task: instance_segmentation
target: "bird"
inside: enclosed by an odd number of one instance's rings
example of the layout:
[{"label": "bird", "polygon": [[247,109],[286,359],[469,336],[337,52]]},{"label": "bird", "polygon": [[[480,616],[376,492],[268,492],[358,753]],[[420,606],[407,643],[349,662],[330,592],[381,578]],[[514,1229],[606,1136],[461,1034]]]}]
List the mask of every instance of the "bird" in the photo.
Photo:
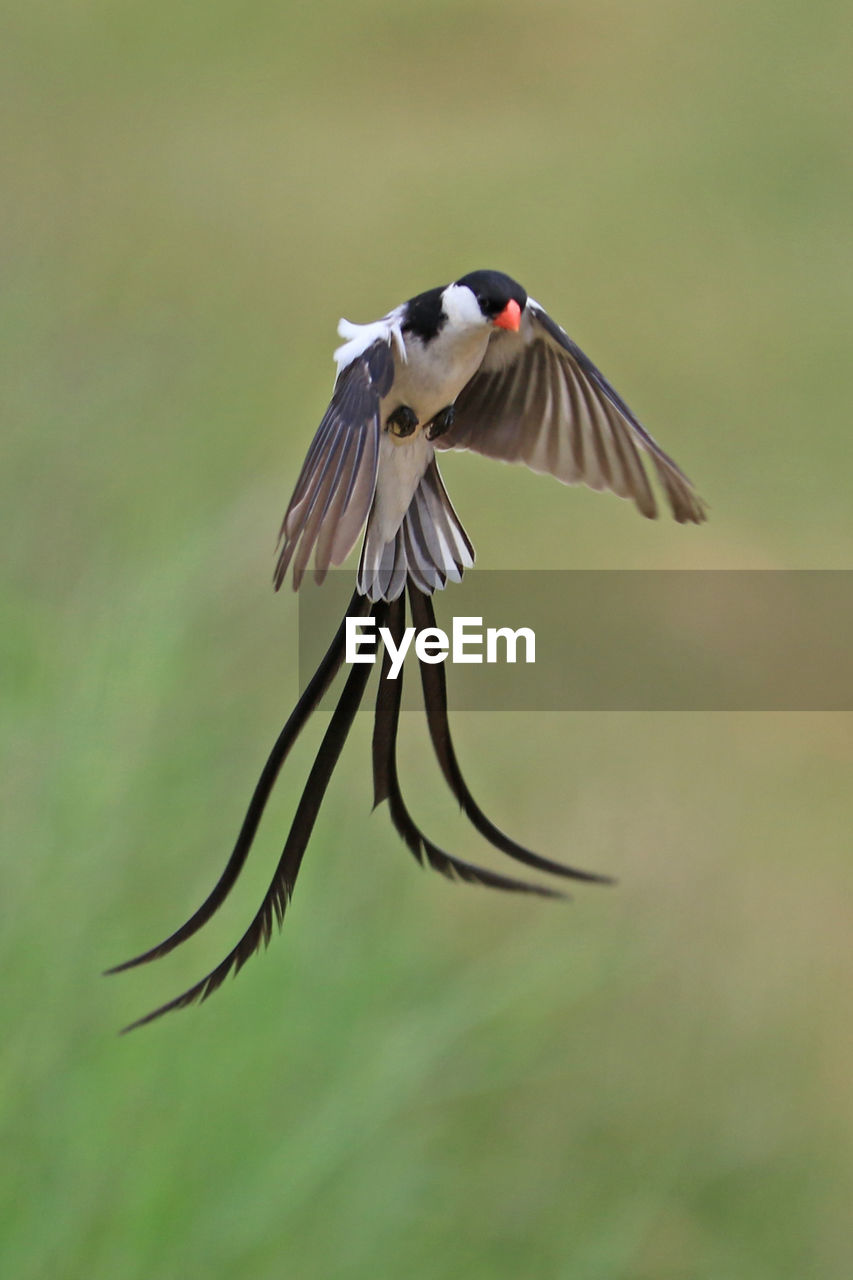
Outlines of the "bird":
[{"label": "bird", "polygon": [[[281,526],[273,580],[278,591],[289,573],[297,590],[312,562],[317,583],[348,558],[363,532],[355,589],[331,644],[288,719],[264,766],[230,857],[213,890],[190,918],[161,943],[106,971],[115,974],[166,955],[204,926],[235,886],[285,758],[344,663],[346,618],[371,616],[399,646],[406,623],[406,598],[417,630],[435,626],[433,596],[474,564],[474,549],[447,493],[438,465],[438,454],[464,450],[630,499],[645,518],[656,518],[659,505],[643,462],[649,461],[675,521],[701,525],[708,509],[688,477],[658,444],[592,361],[519,283],[501,271],[482,269],[418,294],[370,324],[340,321],[333,395],[311,442]],[[192,987],[123,1029],[142,1026],[173,1010],[205,1000],[271,938],[274,920],[281,927],[320,806],[363,697],[372,667],[353,663],[318,750],[271,883],[252,922],[224,960]],[[403,676],[391,680],[386,650],[378,680],[372,743],[374,807],[387,801],[393,826],[416,859],[452,879],[547,897],[566,897],[562,890],[477,866],[445,852],[417,827],[402,796],[395,757]],[[539,855],[506,836],[480,809],[461,773],[449,727],[444,666],[418,661],[429,736],[445,782],[475,829],[497,849],[536,871],[589,883],[612,884],[612,878]]]}]

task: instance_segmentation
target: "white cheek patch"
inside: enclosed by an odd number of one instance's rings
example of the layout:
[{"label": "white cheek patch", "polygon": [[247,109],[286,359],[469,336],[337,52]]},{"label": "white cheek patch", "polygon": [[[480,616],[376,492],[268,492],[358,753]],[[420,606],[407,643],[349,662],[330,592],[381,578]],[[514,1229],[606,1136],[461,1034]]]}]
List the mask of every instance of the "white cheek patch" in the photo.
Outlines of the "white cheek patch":
[{"label": "white cheek patch", "polygon": [[443,308],[451,327],[455,329],[485,326],[488,322],[480,309],[479,303],[471,289],[463,285],[451,284],[443,291],[442,298]]}]

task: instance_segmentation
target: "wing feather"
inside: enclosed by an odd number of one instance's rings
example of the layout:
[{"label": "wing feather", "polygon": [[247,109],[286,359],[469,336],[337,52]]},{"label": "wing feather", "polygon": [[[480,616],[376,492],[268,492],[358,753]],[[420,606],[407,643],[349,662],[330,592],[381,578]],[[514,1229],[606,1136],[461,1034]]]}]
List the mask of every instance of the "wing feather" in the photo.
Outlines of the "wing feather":
[{"label": "wing feather", "polygon": [[528,301],[519,332],[495,331],[481,367],[456,399],[453,427],[436,441],[436,449],[468,449],[509,462],[522,462],[535,471],[551,474],[567,484],[582,483],[596,490],[609,490],[624,498],[631,498],[644,517],[655,518],[658,507],[639,453],[648,454],[676,521],[700,523],[706,518],[705,507],[687,476],[658,445],[598,369],[536,302]]},{"label": "wing feather", "polygon": [[392,385],[394,374],[393,331],[376,338],[340,369],[331,401],[310,445],[280,530],[280,547],[274,577],[275,587],[279,589],[293,561],[293,586],[298,589],[313,552],[315,576],[321,582],[330,566],[340,564],[351,551],[367,519],[376,486],[380,430],[380,402]]}]

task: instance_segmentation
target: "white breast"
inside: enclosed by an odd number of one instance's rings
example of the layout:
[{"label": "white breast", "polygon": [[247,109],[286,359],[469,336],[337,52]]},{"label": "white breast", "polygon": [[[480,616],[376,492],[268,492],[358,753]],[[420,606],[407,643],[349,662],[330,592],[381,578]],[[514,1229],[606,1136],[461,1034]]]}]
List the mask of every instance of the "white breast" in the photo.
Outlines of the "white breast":
[{"label": "white breast", "polygon": [[394,384],[383,406],[383,427],[389,413],[399,405],[408,405],[414,410],[421,424],[428,422],[441,410],[453,403],[460,392],[481,365],[489,339],[489,333],[481,327],[465,333],[442,331],[431,341],[425,344],[407,334],[407,361],[397,365]]}]

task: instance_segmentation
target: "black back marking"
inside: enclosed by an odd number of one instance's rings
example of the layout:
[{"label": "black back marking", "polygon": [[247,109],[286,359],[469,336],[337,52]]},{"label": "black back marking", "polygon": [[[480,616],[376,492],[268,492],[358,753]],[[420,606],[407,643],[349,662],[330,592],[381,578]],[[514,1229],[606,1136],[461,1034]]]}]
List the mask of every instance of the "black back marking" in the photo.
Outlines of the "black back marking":
[{"label": "black back marking", "polygon": [[410,332],[426,343],[435,338],[441,329],[445,318],[443,311],[442,296],[445,286],[440,286],[413,297],[406,305],[402,326],[403,332]]}]

